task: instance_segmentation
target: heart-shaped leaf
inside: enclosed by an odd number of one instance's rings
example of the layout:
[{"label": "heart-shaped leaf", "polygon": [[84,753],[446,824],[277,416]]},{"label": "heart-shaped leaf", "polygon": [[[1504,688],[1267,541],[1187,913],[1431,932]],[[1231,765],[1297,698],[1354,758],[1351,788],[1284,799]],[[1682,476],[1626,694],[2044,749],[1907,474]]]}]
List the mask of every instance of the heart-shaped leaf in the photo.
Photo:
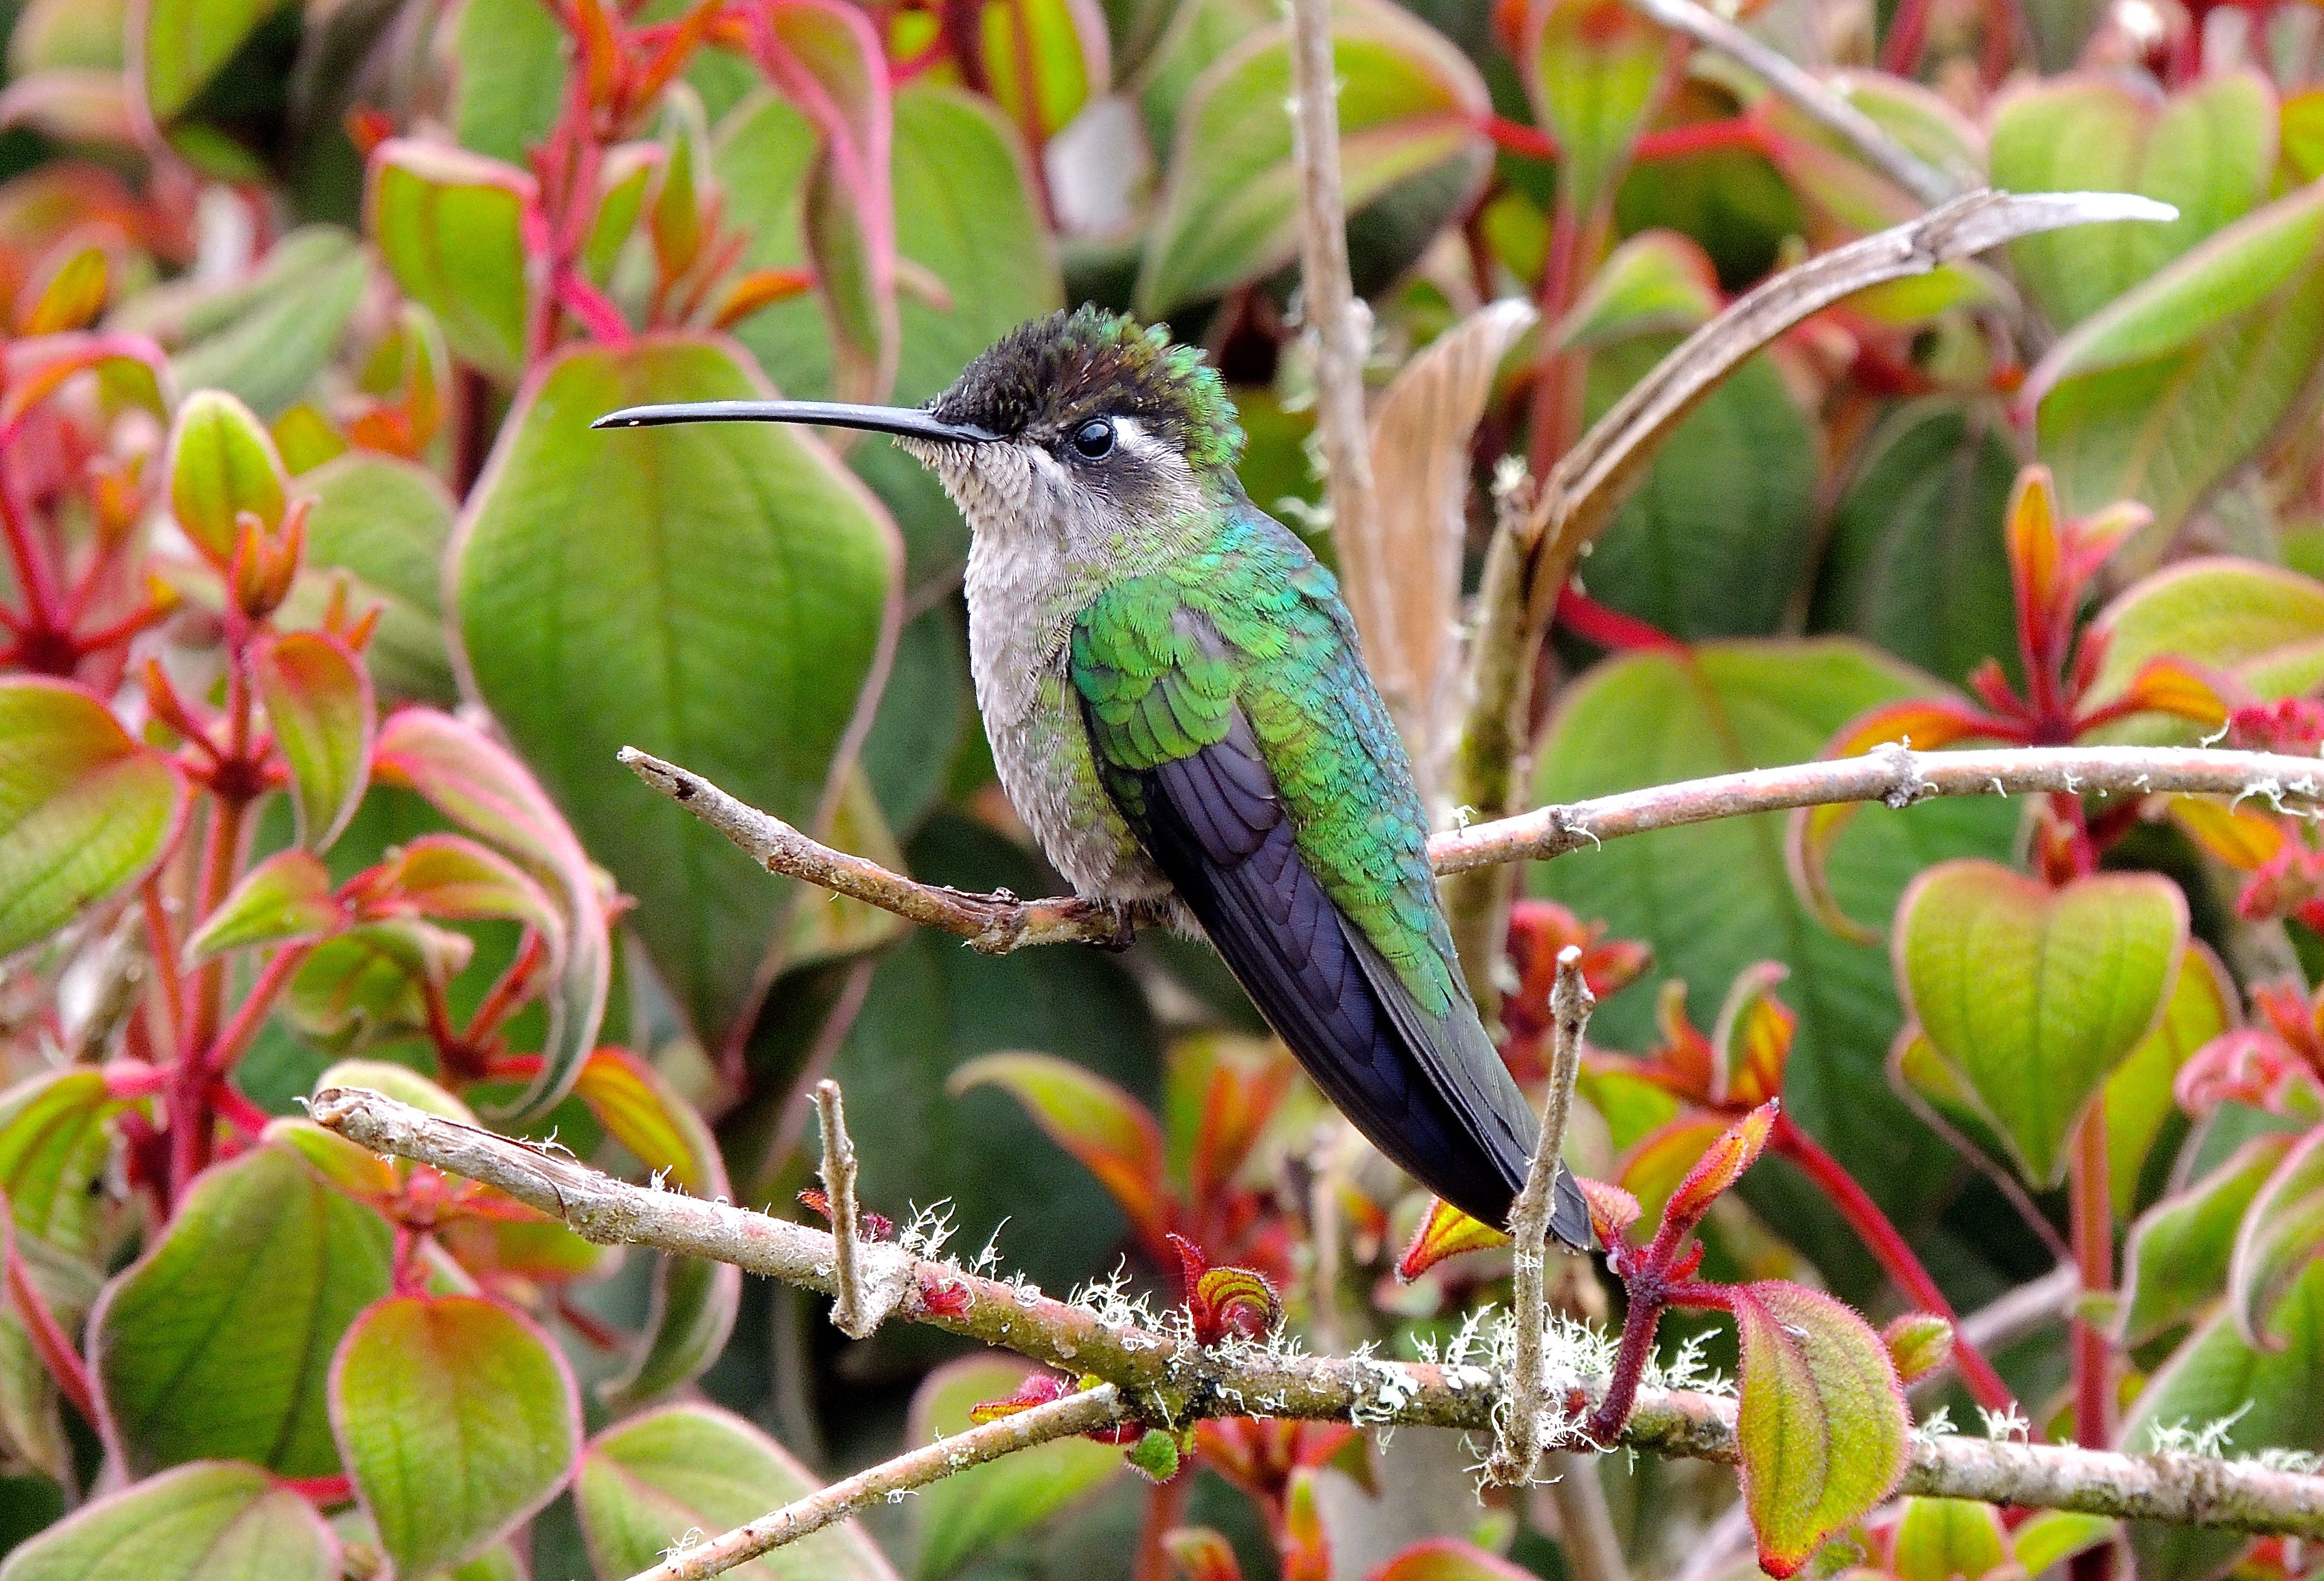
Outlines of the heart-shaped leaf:
[{"label": "heart-shaped leaf", "polygon": [[376,720],[370,677],[362,663],[337,635],[312,631],[285,633],[257,645],[252,658],[252,677],[277,744],[290,772],[290,793],[300,844],[314,851],[327,850],[353,815],[369,781],[370,758]]},{"label": "heart-shaped leaf", "polygon": [[46,937],[91,906],[133,886],[159,861],[174,837],[188,804],[185,781],[171,759],[134,741],[99,700],[77,686],[38,679],[11,677],[0,687],[0,958]]},{"label": "heart-shaped leaf", "polygon": [[2061,331],[2079,323],[2204,238],[2262,202],[2276,161],[2275,94],[2258,71],[2242,70],[2210,75],[2164,99],[2108,77],[2072,75],[2037,81],[2008,95],[1996,110],[1989,157],[1992,184],[2014,192],[2094,190],[2136,193],[2172,204],[2179,217],[2163,224],[2105,224],[2019,239],[2009,246],[2012,262],[2029,295]]},{"label": "heart-shaped leaf", "polygon": [[[1688,985],[1685,1005],[1696,1025],[1713,1024],[1728,984],[1771,955],[1815,992],[1797,994],[1798,1030],[1786,1067],[1786,1114],[1837,1156],[1892,1214],[1932,1205],[1950,1156],[1888,1088],[1885,1065],[1901,1018],[1886,953],[1819,928],[1786,874],[1781,814],[1648,833],[1532,866],[1528,884],[1583,917],[1652,946],[1656,976]],[[1851,719],[1873,707],[1938,690],[1931,678],[1852,640],[1702,643],[1682,652],[1629,653],[1600,664],[1564,691],[1537,757],[1535,804],[1551,805],[1701,776],[1810,760]],[[1913,875],[1945,857],[2008,851],[2016,812],[1997,800],[1967,800],[1895,813],[1875,805],[1849,824],[1831,853],[1831,885],[1849,916],[1886,917]],[[1812,1256],[1856,1257],[1858,1244],[1818,1196],[1766,1170],[1745,1184],[1745,1194],[1764,1204],[1782,1197],[1784,1232]],[[1604,1047],[1642,1049],[1657,1041],[1655,994],[1633,988],[1601,1004],[1592,1024]]]},{"label": "heart-shaped leaf", "polygon": [[435,315],[453,352],[496,377],[512,380],[523,367],[538,293],[533,279],[538,249],[528,245],[528,225],[535,221],[538,196],[534,178],[517,167],[446,145],[399,138],[383,143],[372,154],[364,227],[403,293]]},{"label": "heart-shaped leaf", "polygon": [[345,911],[334,894],[329,873],[318,857],[302,848],[280,852],[253,867],[187,942],[188,957],[198,961],[236,948],[314,937],[335,930],[346,921]]},{"label": "heart-shaped leaf", "polygon": [[[1123,1462],[1119,1452],[1084,1438],[1059,1439],[967,1470],[929,1486],[913,1505],[921,1543],[914,1573],[918,1581],[936,1581],[964,1569],[970,1559],[1001,1540],[1032,1528],[1118,1475]],[[997,1357],[976,1357],[941,1367],[924,1379],[914,1397],[907,1434],[911,1442],[927,1442],[939,1434],[959,1433],[973,1424],[972,1411],[977,1404],[1015,1396],[1028,1378],[1025,1364]]]},{"label": "heart-shaped leaf", "polygon": [[331,1438],[323,1383],[327,1360],[358,1312],[389,1289],[390,1228],[377,1215],[342,1197],[290,1152],[263,1147],[201,1175],[157,1244],[107,1287],[90,1322],[92,1364],[101,1391],[109,1439],[137,1475],[198,1458],[243,1458],[290,1476],[336,1475],[341,1465]]},{"label": "heart-shaped leaf", "polygon": [[2255,1136],[2195,1184],[2158,1202],[2134,1224],[2125,1251],[2121,1328],[2125,1345],[2143,1345],[2196,1315],[2224,1290],[2239,1227],[2253,1200],[2291,1150],[2294,1139],[2285,1133]]},{"label": "heart-shaped leaf", "polygon": [[1042,1054],[1008,1053],[986,1056],[960,1067],[946,1086],[956,1096],[990,1084],[1014,1095],[1046,1133],[1091,1171],[1143,1233],[1158,1238],[1164,1228],[1163,1140],[1151,1114],[1119,1086],[1073,1061]]},{"label": "heart-shaped leaf", "polygon": [[[1284,111],[1292,81],[1289,25],[1277,23],[1244,39],[1203,71],[1179,113],[1160,214],[1148,237],[1134,297],[1140,316],[1154,319],[1270,273],[1290,260],[1296,248],[1297,193],[1290,118]],[[1333,73],[1340,85],[1341,160],[1347,207],[1352,215],[1407,179],[1458,163],[1463,185],[1482,169],[1485,148],[1476,128],[1489,106],[1483,82],[1461,50],[1404,10],[1369,3],[1335,7]]]},{"label": "heart-shaped leaf", "polygon": [[2021,1171],[2038,1188],[2054,1187],[2064,1176],[2070,1134],[2105,1081],[2157,1023],[2183,952],[2187,931],[2186,901],[2175,884],[2157,874],[2098,874],[2055,891],[1992,863],[1949,863],[1923,874],[1900,901],[1894,948],[1898,982],[1930,1044],[1959,1070],[2002,1130]]},{"label": "heart-shaped leaf", "polygon": [[399,1576],[421,1576],[481,1554],[549,1500],[570,1474],[581,1441],[579,1400],[569,1371],[558,1352],[528,1319],[476,1296],[394,1296],[371,1305],[349,1331],[329,1369],[330,1420],[358,1498]]},{"label": "heart-shaped leaf", "polygon": [[2284,1343],[2271,1331],[2274,1314],[2303,1273],[2324,1255],[2324,1130],[2318,1130],[2292,1148],[2254,1197],[2236,1235],[2228,1269],[2227,1290],[2241,1338],[2256,1348],[2274,1351]]},{"label": "heart-shaped leaf", "polygon": [[896,559],[892,528],[869,494],[814,440],[779,425],[745,424],[592,433],[588,423],[614,408],[645,402],[762,395],[755,375],[719,342],[669,338],[565,353],[521,393],[454,549],[460,631],[478,688],[501,724],[638,906],[634,923],[706,1046],[715,1046],[752,1000],[790,894],[711,828],[641,787],[614,757],[628,744],[702,772],[742,799],[801,826],[813,825],[881,644]]},{"label": "heart-shaped leaf", "polygon": [[[648,1568],[691,1536],[725,1530],[815,1492],[818,1484],[806,1468],[759,1429],[725,1411],[699,1404],[671,1407],[631,1419],[594,1438],[583,1453],[575,1499],[592,1562],[600,1576],[627,1576]],[[831,1527],[727,1573],[748,1581],[893,1581],[894,1573],[871,1539],[852,1521]]]},{"label": "heart-shaped leaf", "polygon": [[1655,104],[1667,51],[1665,34],[1618,0],[1530,0],[1521,13],[1523,47],[1516,51],[1526,89],[1541,123],[1554,134],[1560,153],[1560,182],[1572,181],[1572,192],[1559,194],[1577,214],[1589,215],[1604,200],[1626,164],[1631,145]]},{"label": "heart-shaped leaf", "polygon": [[1788,1578],[1804,1566],[1826,1539],[1887,1498],[1903,1475],[1908,1457],[1910,1420],[1892,1362],[1879,1337],[1849,1308],[1830,1297],[1789,1283],[1764,1281],[1732,1288],[1730,1294],[1742,1345],[1738,1433],[1745,1505],[1757,1540],[1760,1567],[1772,1576]]},{"label": "heart-shaped leaf", "polygon": [[328,1526],[305,1499],[252,1465],[205,1462],[168,1472],[85,1505],[66,1520],[17,1547],[0,1567],[0,1581],[336,1581],[341,1573],[340,1546]]}]

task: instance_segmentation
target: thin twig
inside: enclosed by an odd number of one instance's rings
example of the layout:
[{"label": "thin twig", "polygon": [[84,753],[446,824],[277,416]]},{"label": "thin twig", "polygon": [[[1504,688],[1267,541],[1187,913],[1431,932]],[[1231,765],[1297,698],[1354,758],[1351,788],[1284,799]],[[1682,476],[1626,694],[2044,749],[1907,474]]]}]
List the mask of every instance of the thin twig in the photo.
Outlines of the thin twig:
[{"label": "thin twig", "polygon": [[1652,20],[1740,63],[1802,114],[1855,149],[1870,164],[1924,205],[1937,206],[1958,193],[1959,185],[1914,154],[1872,119],[1801,66],[1738,27],[1690,0],[1628,0],[1634,8]]},{"label": "thin twig", "polygon": [[826,1077],[816,1084],[815,1094],[822,1140],[821,1175],[834,1230],[835,1294],[833,1313],[834,1325],[851,1338],[864,1339],[875,1330],[877,1318],[867,1319],[867,1308],[858,1267],[859,1225],[855,1189],[858,1174],[857,1156],[845,1125],[842,1093],[838,1083]]},{"label": "thin twig", "polygon": [[[1256,1343],[1200,1347],[1185,1336],[1044,1295],[1019,1281],[993,1280],[881,1243],[862,1246],[868,1297],[911,1320],[961,1334],[1118,1387],[1128,1417],[1167,1428],[1213,1413],[1489,1430],[1499,1392],[1497,1375],[1480,1366],[1297,1354]],[[622,1183],[567,1158],[357,1088],[327,1088],[312,1100],[313,1119],[367,1148],[417,1160],[500,1188],[599,1244],[634,1244],[732,1262],[750,1271],[828,1293],[835,1289],[832,1235],[732,1206]],[[1901,1492],[2264,1533],[2324,1538],[2324,1477],[2185,1454],[2129,1455],[1957,1436],[1916,1438]],[[1734,1401],[1691,1391],[1643,1389],[1618,1442],[1641,1453],[1733,1463],[1738,1456]],[[1572,1377],[1568,1407],[1587,1409],[1602,1379]]]},{"label": "thin twig", "polygon": [[1580,947],[1569,945],[1558,953],[1550,1004],[1554,1027],[1548,1092],[1526,1179],[1513,1207],[1508,1228],[1515,1243],[1512,1308],[1516,1327],[1506,1411],[1486,1471],[1491,1480],[1508,1486],[1528,1481],[1545,1442],[1544,1414],[1548,1402],[1545,1373],[1545,1334],[1547,1317],[1545,1281],[1550,1221],[1556,1201],[1555,1187],[1588,1019],[1595,1003],[1582,971]]},{"label": "thin twig", "polygon": [[1352,291],[1347,245],[1330,0],[1292,0],[1293,157],[1299,181],[1303,313],[1314,362],[1316,424],[1335,541],[1351,546],[1373,583],[1364,602],[1375,615],[1374,628],[1362,633],[1372,648],[1396,658],[1389,673],[1382,674],[1386,699],[1400,726],[1409,731],[1425,702],[1409,683],[1397,632],[1397,608],[1383,557],[1371,551],[1375,502],[1365,402],[1364,368],[1370,344],[1370,310]]},{"label": "thin twig", "polygon": [[662,1563],[638,1574],[631,1581],[703,1581],[825,1528],[876,1502],[898,1497],[963,1470],[1037,1445],[1116,1424],[1126,1413],[1120,1392],[1110,1385],[1102,1385],[999,1419],[874,1465],[713,1539],[670,1553]]},{"label": "thin twig", "polygon": [[[2311,816],[2324,801],[2324,760],[2271,754],[2168,747],[2000,748],[1925,754],[1890,744],[1861,756],[1729,773],[1554,806],[1435,836],[1429,846],[1432,863],[1440,876],[1515,861],[1553,857],[1628,836],[1739,816],[1834,803],[1877,800],[1899,809],[1932,798],[2061,791],[2107,796],[2221,794]],[[801,879],[962,938],[984,953],[1001,954],[1029,945],[1079,941],[1119,946],[1136,922],[1160,919],[1068,897],[1023,901],[1008,893],[973,894],[924,883],[815,841],[778,818],[749,807],[689,772],[625,747],[621,758],[646,781],[716,827],[772,873]]]}]

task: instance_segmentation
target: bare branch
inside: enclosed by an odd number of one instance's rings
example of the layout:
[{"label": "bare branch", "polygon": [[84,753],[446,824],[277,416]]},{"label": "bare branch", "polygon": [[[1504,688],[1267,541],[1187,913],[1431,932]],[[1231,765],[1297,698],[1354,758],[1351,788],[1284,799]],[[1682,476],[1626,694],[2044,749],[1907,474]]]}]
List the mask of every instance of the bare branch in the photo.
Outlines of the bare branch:
[{"label": "bare branch", "polygon": [[834,1231],[835,1294],[833,1324],[851,1338],[866,1338],[875,1330],[880,1317],[868,1309],[858,1266],[860,1240],[855,1188],[858,1172],[856,1153],[845,1125],[842,1091],[836,1082],[826,1078],[816,1083],[815,1096],[822,1140],[821,1176]]},{"label": "bare branch", "polygon": [[1408,730],[1425,700],[1416,694],[1417,682],[1401,665],[1397,606],[1383,557],[1368,551],[1373,548],[1374,485],[1365,411],[1364,368],[1370,343],[1370,309],[1353,293],[1348,256],[1330,0],[1292,0],[1293,156],[1299,180],[1303,312],[1315,366],[1317,425],[1335,541],[1347,547],[1350,569],[1370,578],[1359,598],[1374,616],[1364,634],[1369,644],[1395,660],[1379,679],[1397,725]]},{"label": "bare branch", "polygon": [[[1879,801],[1899,809],[1931,798],[2061,791],[2132,797],[2168,793],[2224,795],[2311,815],[2324,803],[2324,761],[2282,754],[2170,747],[2003,748],[1923,754],[1888,744],[1862,756],[1737,772],[1550,807],[1434,837],[1431,861],[1440,876],[1517,861],[1553,857],[1626,836],[1750,814],[1840,802]],[[1120,946],[1138,922],[1160,920],[1158,911],[1129,912],[1074,898],[1021,901],[1008,893],[975,894],[925,884],[811,839],[780,819],[749,807],[691,772],[626,747],[621,757],[648,783],[688,808],[778,875],[800,878],[959,937],[984,953],[1003,954],[1028,945],[1079,942]]]},{"label": "bare branch", "polygon": [[670,1553],[660,1564],[632,1577],[631,1581],[703,1581],[826,1527],[876,1502],[916,1490],[962,1470],[1038,1444],[1113,1425],[1126,1414],[1120,1393],[1111,1385],[1102,1385],[991,1421],[877,1465],[713,1539]]},{"label": "bare branch", "polygon": [[1653,21],[1741,64],[1808,118],[1849,144],[1871,165],[1924,205],[1936,206],[1957,195],[1958,185],[1916,156],[1848,100],[1789,58],[1692,0],[1628,0],[1634,8]]},{"label": "bare branch", "polygon": [[[1099,1310],[877,1244],[862,1246],[867,1289],[901,1291],[896,1313],[1116,1385],[1125,1418],[1169,1428],[1213,1413],[1489,1429],[1499,1379],[1482,1366],[1296,1354],[1252,1343],[1200,1348],[1183,1334],[1123,1321]],[[357,1088],[328,1088],[313,1099],[314,1120],[361,1144],[498,1187],[598,1244],[638,1244],[733,1262],[751,1271],[827,1293],[836,1289],[831,1234],[731,1206],[622,1183],[567,1158]],[[1915,1438],[1902,1492],[2264,1533],[2324,1538],[2324,1477],[2183,1454],[2125,1455],[2067,1447],[1997,1442],[1962,1436]],[[1732,1463],[1738,1456],[1733,1401],[1685,1391],[1643,1390],[1619,1442],[1644,1453]],[[1586,1410],[1603,1378],[1573,1378],[1567,1406]]]},{"label": "bare branch", "polygon": [[1506,1486],[1528,1481],[1546,1440],[1544,1418],[1547,1404],[1544,1347],[1547,1315],[1544,1284],[1550,1223],[1572,1096],[1580,1070],[1582,1043],[1594,1000],[1582,975],[1580,947],[1569,945],[1558,953],[1550,1004],[1553,1020],[1553,1044],[1547,1096],[1526,1179],[1513,1206],[1508,1228],[1515,1243],[1512,1309],[1516,1326],[1505,1415],[1486,1468],[1489,1478]]}]

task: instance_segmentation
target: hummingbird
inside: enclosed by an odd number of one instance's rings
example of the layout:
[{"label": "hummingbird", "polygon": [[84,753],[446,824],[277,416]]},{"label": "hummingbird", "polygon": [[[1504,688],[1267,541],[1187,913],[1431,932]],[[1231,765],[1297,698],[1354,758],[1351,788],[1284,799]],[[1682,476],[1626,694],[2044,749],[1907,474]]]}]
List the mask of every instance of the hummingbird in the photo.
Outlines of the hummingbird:
[{"label": "hummingbird", "polygon": [[[1235,471],[1245,439],[1226,385],[1197,348],[1171,343],[1166,329],[1086,306],[1023,323],[977,356],[950,386],[919,409],[797,401],[736,401],[633,407],[598,419],[599,429],[733,420],[817,425],[885,433],[936,473],[972,529],[964,586],[973,685],[1002,786],[1050,861],[1082,897],[1120,911],[1144,908],[1205,937],[1322,1092],[1379,1151],[1445,1201],[1489,1225],[1506,1225],[1538,1133],[1531,1107],[1489,1037],[1460,967],[1428,862],[1428,824],[1406,752],[1361,656],[1358,633],[1334,578],[1298,536],[1250,502]],[[1572,1175],[1560,1170],[1550,1227],[1570,1247],[1589,1245],[1588,1208]]]}]

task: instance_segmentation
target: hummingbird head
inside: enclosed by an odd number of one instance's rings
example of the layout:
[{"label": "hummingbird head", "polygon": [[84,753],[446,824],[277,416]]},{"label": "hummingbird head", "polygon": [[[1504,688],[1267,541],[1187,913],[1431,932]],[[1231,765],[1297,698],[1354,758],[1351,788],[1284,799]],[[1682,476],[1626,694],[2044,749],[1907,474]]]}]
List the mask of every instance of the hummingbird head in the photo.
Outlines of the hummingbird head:
[{"label": "hummingbird head", "polygon": [[978,533],[1003,535],[1047,527],[1073,541],[1108,523],[1168,522],[1231,493],[1244,438],[1232,401],[1198,348],[1171,343],[1165,329],[1087,306],[1021,324],[973,358],[954,384],[921,409],[798,402],[727,402],[632,408],[596,420],[596,428],[708,421],[770,421],[844,427],[888,433],[936,472]]}]

